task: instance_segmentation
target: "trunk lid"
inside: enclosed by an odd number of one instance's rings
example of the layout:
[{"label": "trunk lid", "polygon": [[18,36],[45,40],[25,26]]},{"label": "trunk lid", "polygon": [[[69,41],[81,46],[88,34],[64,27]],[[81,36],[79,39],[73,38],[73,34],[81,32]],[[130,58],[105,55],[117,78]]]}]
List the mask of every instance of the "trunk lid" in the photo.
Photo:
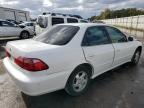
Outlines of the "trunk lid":
[{"label": "trunk lid", "polygon": [[33,58],[32,54],[33,56],[33,54],[37,54],[42,52],[46,50],[49,50],[54,49],[59,47],[61,46],[53,45],[48,44],[33,40],[34,39],[28,39],[26,40],[21,40],[8,42],[6,46],[6,50],[10,53],[11,56],[15,58],[20,56],[25,57],[29,57]]}]

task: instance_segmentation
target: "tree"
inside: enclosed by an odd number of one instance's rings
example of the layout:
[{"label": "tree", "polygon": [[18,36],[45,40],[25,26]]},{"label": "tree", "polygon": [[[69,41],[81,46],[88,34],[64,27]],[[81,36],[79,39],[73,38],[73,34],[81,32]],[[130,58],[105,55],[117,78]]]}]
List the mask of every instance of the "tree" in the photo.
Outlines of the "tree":
[{"label": "tree", "polygon": [[104,11],[103,10],[99,16],[92,16],[90,19],[91,21],[96,20],[108,19],[115,18],[127,17],[132,16],[140,15],[144,15],[144,10],[143,9],[139,10],[141,9],[131,8],[127,8],[129,9],[114,10],[106,9]]}]

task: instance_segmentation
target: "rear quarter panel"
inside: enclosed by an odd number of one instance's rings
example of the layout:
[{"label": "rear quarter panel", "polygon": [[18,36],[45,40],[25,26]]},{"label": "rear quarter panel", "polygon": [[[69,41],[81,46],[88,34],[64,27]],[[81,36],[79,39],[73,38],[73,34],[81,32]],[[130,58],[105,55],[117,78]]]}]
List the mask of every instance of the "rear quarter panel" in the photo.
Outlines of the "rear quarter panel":
[{"label": "rear quarter panel", "polygon": [[47,64],[48,64],[49,68],[47,71],[49,75],[50,74],[59,72],[68,71],[66,70],[71,70],[71,73],[75,67],[84,62],[85,62],[85,60],[82,49],[81,47],[74,48],[70,48],[66,46],[67,47],[61,47],[60,49],[60,47],[56,49],[42,51],[40,52],[35,52],[28,54],[27,55],[31,57],[34,56],[32,57],[38,58],[42,60]]}]

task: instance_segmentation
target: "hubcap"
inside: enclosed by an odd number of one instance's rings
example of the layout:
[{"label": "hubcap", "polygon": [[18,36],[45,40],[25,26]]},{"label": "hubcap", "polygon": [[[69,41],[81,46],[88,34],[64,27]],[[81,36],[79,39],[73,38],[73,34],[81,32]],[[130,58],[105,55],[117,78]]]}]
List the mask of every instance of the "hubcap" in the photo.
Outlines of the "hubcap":
[{"label": "hubcap", "polygon": [[81,91],[86,87],[88,80],[88,76],[86,72],[82,71],[78,73],[75,77],[73,81],[73,88],[76,92],[80,92]]},{"label": "hubcap", "polygon": [[135,58],[134,59],[136,63],[139,61],[140,56],[140,52],[138,52],[135,54]]}]

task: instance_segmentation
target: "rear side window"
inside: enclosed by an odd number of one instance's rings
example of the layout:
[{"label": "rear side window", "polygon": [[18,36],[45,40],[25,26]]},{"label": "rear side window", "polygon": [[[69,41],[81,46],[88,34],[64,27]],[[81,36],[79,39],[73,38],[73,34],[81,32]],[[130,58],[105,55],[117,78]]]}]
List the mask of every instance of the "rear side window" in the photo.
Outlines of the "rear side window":
[{"label": "rear side window", "polygon": [[110,41],[105,31],[104,27],[100,26],[97,26],[93,27],[89,27],[86,31],[83,41],[82,45],[85,46],[89,46],[100,45],[109,44],[110,42]]},{"label": "rear side window", "polygon": [[41,34],[35,38],[34,39],[34,40],[43,42],[48,44],[57,45],[64,45],[68,43],[75,35],[78,31],[79,29],[79,27],[78,26],[64,25],[58,25],[49,30]]},{"label": "rear side window", "polygon": [[16,26],[12,23],[5,21],[1,21],[1,24],[0,25],[4,27],[13,27]]},{"label": "rear side window", "polygon": [[64,19],[62,18],[52,18],[52,25],[64,23]]},{"label": "rear side window", "polygon": [[119,30],[115,28],[111,27],[108,27],[107,25],[106,29],[109,34],[110,37],[113,43],[116,43],[127,42],[127,39],[125,35]]},{"label": "rear side window", "polygon": [[78,20],[73,18],[67,18],[67,22],[70,23],[78,23]]}]

